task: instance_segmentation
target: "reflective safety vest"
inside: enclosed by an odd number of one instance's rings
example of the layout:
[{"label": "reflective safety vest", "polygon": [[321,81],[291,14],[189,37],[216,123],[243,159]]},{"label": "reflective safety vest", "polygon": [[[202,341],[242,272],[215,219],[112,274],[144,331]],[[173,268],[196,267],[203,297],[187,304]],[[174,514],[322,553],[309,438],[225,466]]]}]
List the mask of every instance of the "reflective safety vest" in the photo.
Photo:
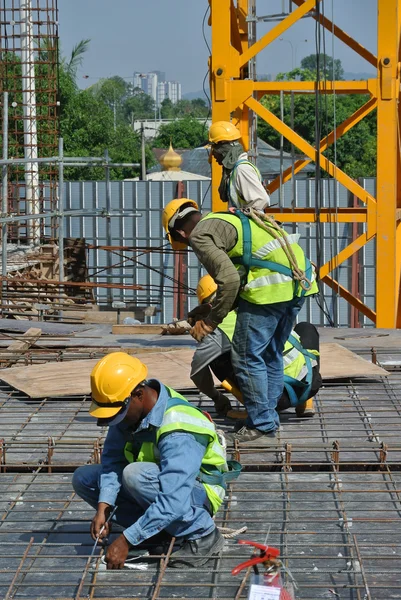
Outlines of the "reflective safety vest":
[{"label": "reflective safety vest", "polygon": [[[312,381],[312,368],[317,364],[316,357],[319,356],[319,352],[315,350],[307,350],[302,346],[299,335],[293,330],[284,346],[283,356],[284,378],[284,384],[288,394],[292,407],[305,402],[309,397]],[[230,311],[225,319],[217,326],[232,342],[237,316],[236,311]]]},{"label": "reflective safety vest", "polygon": [[231,342],[233,338],[237,319],[237,314],[235,310],[231,310],[223,320],[218,326],[218,327],[228,338]]},{"label": "reflective safety vest", "polygon": [[230,200],[229,205],[234,207],[241,208],[245,207],[247,204],[246,200],[242,197],[235,183],[235,179],[237,170],[239,165],[244,164],[250,165],[255,171],[260,182],[262,182],[262,178],[261,174],[259,170],[253,163],[246,159],[241,159],[236,162],[230,174],[228,182],[228,196]]},{"label": "reflective safety vest", "polygon": [[279,241],[238,210],[235,214],[227,212],[215,213],[209,213],[201,219],[218,219],[228,222],[234,226],[237,232],[237,241],[234,247],[229,251],[228,255],[237,268],[241,277],[241,284],[240,297],[251,303],[264,305],[288,301],[294,298],[318,293],[315,270],[298,244],[299,234],[280,233],[281,237],[285,236],[290,244],[297,261],[299,268],[305,271],[306,276],[312,283],[310,289],[306,291],[293,279],[290,263]]},{"label": "reflective safety vest", "polygon": [[170,397],[168,401],[162,422],[156,433],[156,443],[150,442],[143,442],[136,457],[133,444],[129,442],[125,445],[124,452],[127,462],[148,462],[159,463],[160,457],[158,446],[160,437],[171,432],[180,431],[207,436],[209,441],[204,455],[198,477],[204,486],[214,515],[224,500],[226,483],[238,477],[242,466],[234,460],[227,463],[225,450],[220,443],[214,424],[203,412],[193,406],[181,395],[171,388],[165,386]]}]

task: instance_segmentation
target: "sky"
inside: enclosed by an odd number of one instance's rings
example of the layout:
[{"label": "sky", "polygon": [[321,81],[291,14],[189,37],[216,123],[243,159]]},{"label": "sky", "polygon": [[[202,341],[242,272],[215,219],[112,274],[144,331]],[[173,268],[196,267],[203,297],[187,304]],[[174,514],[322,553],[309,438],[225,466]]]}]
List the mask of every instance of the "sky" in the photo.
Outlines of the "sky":
[{"label": "sky", "polygon": [[[207,0],[59,0],[59,29],[62,53],[68,56],[76,43],[88,37],[91,41],[77,78],[80,86],[85,87],[94,83],[99,79],[117,75],[132,80],[133,71],[146,72],[154,70],[166,71],[166,79],[181,81],[183,94],[200,90],[207,70],[208,51],[202,33],[202,21],[208,5]],[[283,34],[283,41],[277,40],[258,56],[257,73],[269,73],[274,77],[278,72],[289,71],[294,66],[298,66],[303,57],[315,52],[315,20],[306,17]],[[325,16],[331,20],[371,51],[376,52],[377,34],[377,0],[323,0]],[[374,68],[336,38],[333,45],[331,33],[326,32],[326,53],[341,60],[345,71],[374,73]],[[280,13],[283,7],[288,8],[288,0],[257,0],[257,16]],[[257,37],[261,36],[271,28],[273,24],[259,23],[257,27]],[[210,40],[210,27],[205,23],[205,36]]]}]

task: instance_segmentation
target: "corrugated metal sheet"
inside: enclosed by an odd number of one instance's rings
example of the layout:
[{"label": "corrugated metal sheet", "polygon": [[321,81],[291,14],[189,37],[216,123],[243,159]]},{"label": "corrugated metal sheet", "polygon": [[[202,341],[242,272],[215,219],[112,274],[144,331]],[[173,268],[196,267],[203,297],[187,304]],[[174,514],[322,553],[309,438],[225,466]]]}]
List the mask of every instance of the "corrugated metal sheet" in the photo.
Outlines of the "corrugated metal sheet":
[{"label": "corrugated metal sheet", "polygon": [[[153,321],[170,321],[173,316],[173,294],[174,258],[165,239],[161,223],[162,208],[176,196],[176,182],[119,181],[111,183],[111,206],[116,215],[111,218],[111,240],[106,239],[106,217],[81,215],[65,218],[66,237],[84,237],[89,244],[100,245],[150,247],[154,251],[114,251],[111,255],[111,268],[107,268],[107,252],[100,249],[89,251],[89,271],[97,281],[128,285],[139,284],[145,286],[143,291],[97,289],[98,303],[105,304],[113,299],[144,307],[155,304],[161,311]],[[320,224],[320,257],[317,256],[317,239],[318,227],[314,224],[286,225],[287,230],[301,233],[301,244],[312,261],[323,264],[348,244],[352,238],[352,224]],[[106,208],[106,188],[104,182],[65,182],[65,199],[66,209],[84,209],[89,210]],[[284,184],[281,196],[281,204],[286,207],[315,207],[315,179],[301,179]],[[371,241],[361,252],[362,299],[374,309],[375,277],[375,248]],[[338,326],[349,326],[350,314],[349,305],[332,290],[323,285],[325,309]],[[322,206],[333,208],[351,206],[353,199],[345,188],[337,183],[322,179]],[[197,201],[205,212],[211,210],[210,181],[190,181],[185,183],[187,196]],[[299,317],[321,325],[329,322],[315,301],[311,299],[307,302]],[[198,280],[203,271],[193,253],[188,252],[188,269],[185,283],[194,291]],[[347,260],[334,270],[333,277],[346,287],[351,288],[351,260]],[[362,183],[370,193],[375,193],[375,179],[366,179]],[[280,204],[280,190],[272,194],[271,204]],[[196,298],[193,292],[189,299],[189,308],[196,306]],[[131,217],[130,213],[140,211],[140,217]],[[366,319],[366,325],[372,324]]]}]

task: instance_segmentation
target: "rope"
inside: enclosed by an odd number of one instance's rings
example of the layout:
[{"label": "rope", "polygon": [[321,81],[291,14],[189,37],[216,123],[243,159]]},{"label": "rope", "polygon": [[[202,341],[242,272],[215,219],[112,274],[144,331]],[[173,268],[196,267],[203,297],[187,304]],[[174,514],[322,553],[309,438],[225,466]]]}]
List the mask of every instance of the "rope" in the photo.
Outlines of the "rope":
[{"label": "rope", "polygon": [[247,531],[247,526],[244,526],[238,529],[234,529],[226,527],[218,527],[219,530],[222,535],[225,539],[231,539]]},{"label": "rope", "polygon": [[[250,207],[245,210],[256,224],[262,228],[279,242],[290,264],[294,280],[298,281],[303,290],[307,291],[311,289],[312,283],[306,276],[305,272],[299,268],[296,257],[288,240],[286,232],[281,228],[279,226],[273,217],[264,213],[258,213],[252,208]],[[264,221],[268,222],[270,226],[266,225]]]}]

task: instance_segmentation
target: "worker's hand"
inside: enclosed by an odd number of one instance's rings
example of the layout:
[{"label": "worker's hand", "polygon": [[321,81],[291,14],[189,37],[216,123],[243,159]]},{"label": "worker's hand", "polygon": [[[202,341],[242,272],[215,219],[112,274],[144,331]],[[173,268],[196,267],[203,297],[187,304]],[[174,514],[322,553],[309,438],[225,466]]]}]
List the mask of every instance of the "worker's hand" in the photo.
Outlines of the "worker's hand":
[{"label": "worker's hand", "polygon": [[[100,534],[99,541],[107,538],[110,532],[110,523],[106,523],[107,520],[112,508],[111,506],[105,503],[99,503],[97,511],[91,523],[90,534],[95,541]],[[104,525],[104,528],[101,534],[99,533]]]},{"label": "worker's hand", "polygon": [[201,343],[202,339],[214,331],[215,327],[209,321],[207,322],[203,320],[198,320],[195,324],[190,331],[191,336],[197,341]]},{"label": "worker's hand", "polygon": [[229,398],[222,393],[218,391],[216,395],[213,399],[216,411],[220,416],[226,416],[229,411],[232,410],[232,406],[230,401]]},{"label": "worker's hand", "polygon": [[208,303],[199,305],[189,312],[188,315],[187,321],[193,326],[198,320],[202,320],[206,318],[209,314],[211,309],[211,304]]},{"label": "worker's hand", "polygon": [[107,569],[122,569],[127,558],[128,552],[130,548],[130,544],[122,533],[108,548],[106,553],[105,560],[107,565]]}]

